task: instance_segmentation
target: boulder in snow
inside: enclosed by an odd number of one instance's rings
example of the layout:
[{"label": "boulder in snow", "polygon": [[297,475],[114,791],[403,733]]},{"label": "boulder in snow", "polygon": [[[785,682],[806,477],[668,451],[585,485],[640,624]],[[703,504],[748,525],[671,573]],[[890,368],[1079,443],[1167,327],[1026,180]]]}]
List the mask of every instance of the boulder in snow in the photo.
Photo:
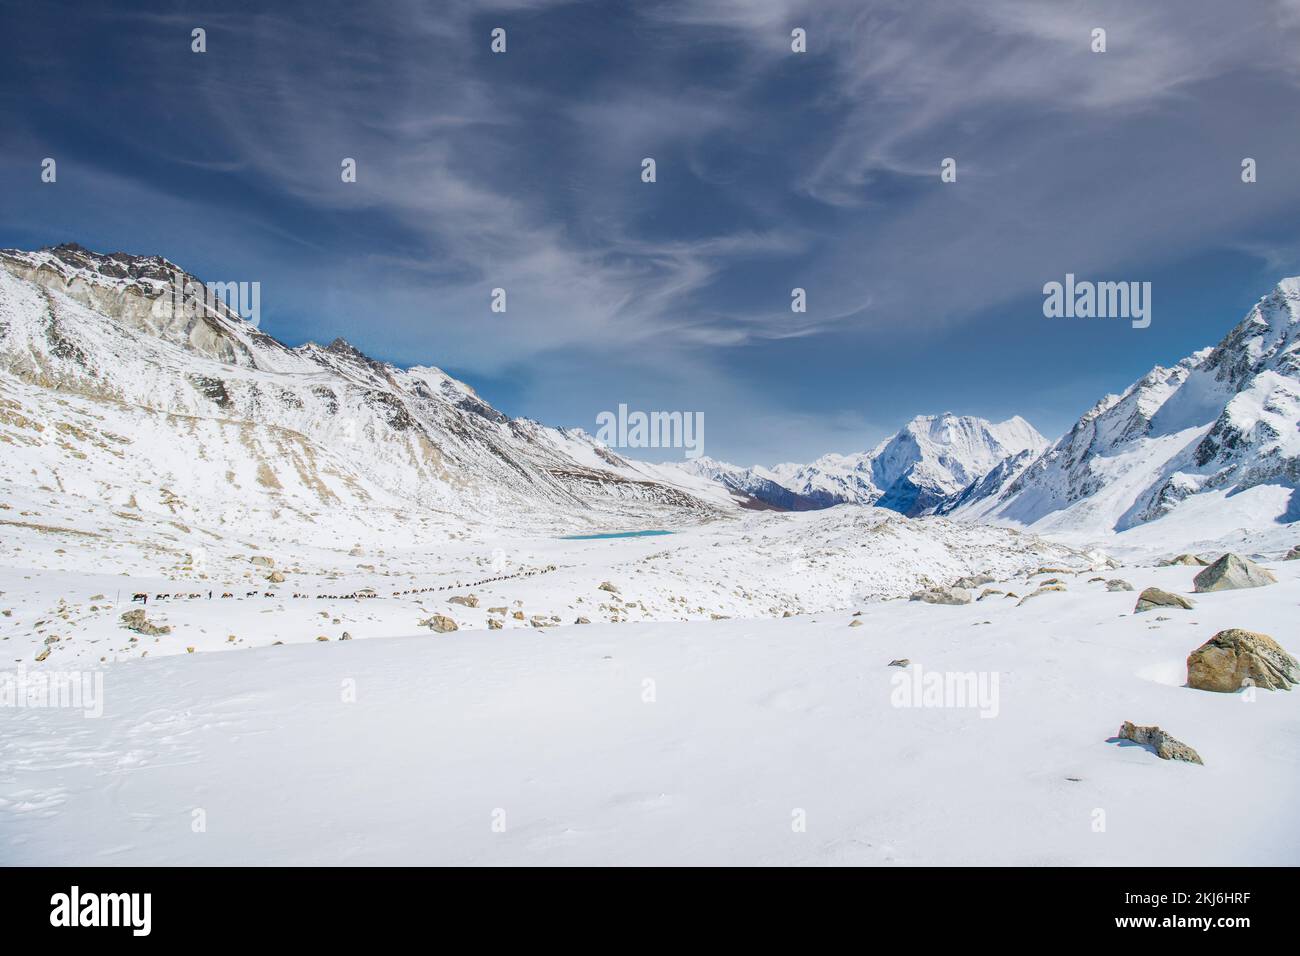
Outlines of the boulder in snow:
[{"label": "boulder in snow", "polygon": [[1218,633],[1189,656],[1187,662],[1189,687],[1217,692],[1232,693],[1249,684],[1269,690],[1289,690],[1291,686],[1300,682],[1300,664],[1268,635],[1232,627]]},{"label": "boulder in snow", "polygon": [[1034,597],[1050,592],[1067,590],[1063,584],[1058,582],[1045,584],[1019,600],[1017,606],[1021,606],[1027,601]]},{"label": "boulder in snow", "polygon": [[1177,740],[1157,726],[1140,726],[1125,720],[1119,733],[1119,738],[1130,740],[1141,745],[1153,747],[1156,753],[1161,759],[1182,761],[1199,764],[1204,764],[1198,753],[1191,747]]},{"label": "boulder in snow", "polygon": [[953,587],[935,587],[914,592],[910,597],[910,601],[919,601],[932,604],[955,605],[962,605],[971,603],[971,595],[965,588]]},{"label": "boulder in snow", "polygon": [[156,636],[169,634],[171,630],[170,626],[154,624],[148,620],[144,609],[138,609],[121,614],[122,625],[127,629],[146,636]]},{"label": "boulder in snow", "polygon": [[1193,583],[1195,592],[1199,593],[1235,589],[1260,587],[1276,583],[1276,578],[1267,570],[1248,559],[1228,552],[1195,576]]},{"label": "boulder in snow", "polygon": [[1138,613],[1161,607],[1191,610],[1194,605],[1190,600],[1179,595],[1154,587],[1148,587],[1139,595],[1134,611]]},{"label": "boulder in snow", "polygon": [[429,618],[419,622],[420,626],[426,626],[436,633],[446,633],[458,630],[458,624],[452,619],[444,615],[436,614]]}]

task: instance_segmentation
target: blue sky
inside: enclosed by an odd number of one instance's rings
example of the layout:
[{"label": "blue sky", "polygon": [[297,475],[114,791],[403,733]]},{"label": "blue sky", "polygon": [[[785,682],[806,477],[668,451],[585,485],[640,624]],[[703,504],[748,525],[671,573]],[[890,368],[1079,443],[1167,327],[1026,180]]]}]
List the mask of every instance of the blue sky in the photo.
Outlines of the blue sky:
[{"label": "blue sky", "polygon": [[[916,414],[1022,415],[1055,438],[1100,396],[1216,340],[1281,276],[1299,274],[1300,1],[1142,3],[999,0],[965,3],[716,0],[676,3],[443,2],[256,4],[35,4],[4,1],[0,37],[0,246],[34,247],[72,240],[97,250],[163,254],[206,280],[262,282],[262,329],[292,344],[341,336],[380,359],[445,367],[507,413],[594,430],[597,413],[618,407],[705,412],[707,454],[749,465],[863,450]],[[1041,287],[1070,271],[1083,278],[1153,282],[1153,324],[1141,331],[1122,321],[1044,319]],[[57,158],[58,183],[40,183],[40,161]],[[491,288],[507,289],[508,313],[489,311]],[[790,312],[790,289],[807,289],[808,313]],[[957,158],[957,183],[940,182],[939,162]],[[792,28],[808,31],[808,53],[790,52]],[[507,53],[489,51],[492,28],[507,29]],[[641,159],[656,158],[658,182],[641,183]],[[1239,164],[1257,159],[1259,182],[1242,184]],[[342,158],[358,160],[357,183],[340,181]],[[207,53],[190,52],[192,28],[207,30]],[[1107,52],[1090,51],[1092,28],[1107,29]]]}]

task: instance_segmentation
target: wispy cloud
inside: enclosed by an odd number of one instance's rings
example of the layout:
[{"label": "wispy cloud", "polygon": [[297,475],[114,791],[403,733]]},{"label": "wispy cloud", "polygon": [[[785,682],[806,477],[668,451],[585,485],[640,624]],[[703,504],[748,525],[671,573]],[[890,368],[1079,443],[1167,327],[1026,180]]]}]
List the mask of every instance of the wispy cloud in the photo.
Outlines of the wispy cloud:
[{"label": "wispy cloud", "polygon": [[[871,359],[901,333],[939,335],[1026,297],[1062,271],[1151,270],[1216,249],[1248,249],[1273,264],[1292,260],[1277,226],[1300,209],[1300,180],[1281,173],[1300,149],[1300,128],[1289,122],[1297,90],[1300,8],[1295,0],[1233,5],[1207,0],[1157,5],[1019,0],[926,4],[896,0],[711,0],[615,5],[540,0],[428,3],[405,0],[377,6],[340,3],[92,12],[84,23],[50,3],[4,42],[11,67],[37,79],[25,97],[11,83],[1,98],[12,164],[56,148],[70,160],[67,195],[85,196],[79,214],[137,235],[265,263],[300,304],[295,333],[368,335],[386,353],[491,376],[520,375],[543,394],[572,387],[576,368],[618,367],[613,387],[673,390],[665,367],[714,383],[729,373],[733,407],[764,406],[760,374],[736,374],[748,350],[760,367],[776,346],[797,350],[808,385],[840,390],[817,407],[848,407],[848,385],[817,382],[815,369],[858,347]],[[51,52],[71,29],[95,34],[105,61],[51,71]],[[8,208],[72,223],[77,209],[42,212],[51,199],[6,177]],[[1260,183],[1243,193],[1237,168],[1246,154],[1260,159]],[[132,209],[186,210],[162,223],[130,225]],[[487,47],[492,26],[508,29],[509,53],[495,57]],[[958,160],[958,184],[940,185],[937,164],[948,155]],[[208,29],[209,54],[188,54],[192,26]],[[809,312],[790,312],[789,290],[807,288]],[[505,287],[510,312],[490,314],[489,293]],[[640,183],[640,160],[657,159],[659,182]],[[792,28],[808,30],[808,54],[790,52]],[[358,182],[340,182],[342,158],[357,160]],[[1092,29],[1107,30],[1107,53],[1090,51]],[[612,404],[590,385],[587,405]],[[111,65],[113,84],[94,81]]]}]

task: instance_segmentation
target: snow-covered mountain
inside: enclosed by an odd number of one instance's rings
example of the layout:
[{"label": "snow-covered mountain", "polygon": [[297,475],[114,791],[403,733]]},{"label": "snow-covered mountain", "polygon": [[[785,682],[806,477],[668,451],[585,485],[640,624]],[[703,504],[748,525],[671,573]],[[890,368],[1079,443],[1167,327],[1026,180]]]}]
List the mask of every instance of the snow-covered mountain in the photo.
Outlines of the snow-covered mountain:
[{"label": "snow-covered mountain", "polygon": [[[1041,531],[1099,533],[1124,531],[1157,520],[1194,503],[1198,522],[1211,513],[1199,505],[1213,505],[1213,512],[1247,524],[1289,522],[1300,518],[1300,368],[1300,277],[1280,281],[1217,346],[1199,351],[1170,368],[1156,367],[1121,395],[1108,395],[1081,417],[1074,427],[1036,460],[1008,462],[946,503],[939,511],[964,519],[1011,523]],[[1248,490],[1249,507],[1239,499]]]},{"label": "snow-covered mountain", "polygon": [[799,495],[825,506],[846,502],[880,506],[909,515],[923,514],[991,471],[1007,459],[1027,451],[1037,453],[1047,446],[1047,440],[1019,416],[997,424],[981,418],[944,413],[938,416],[917,416],[896,434],[868,452],[852,455],[829,454],[809,464],[779,464],[770,470],[776,480]]},{"label": "snow-covered mountain", "polygon": [[187,295],[176,308],[173,285],[200,281],[162,257],[94,253],[72,244],[36,252],[0,251],[0,440],[6,444],[7,480],[79,495],[116,507],[160,511],[197,524],[258,514],[335,533],[352,523],[372,528],[397,512],[509,525],[550,523],[558,527],[650,527],[705,519],[736,510],[737,498],[718,484],[671,468],[624,459],[579,429],[558,429],[501,414],[464,384],[434,367],[399,368],[370,359],[342,340],[291,348],[260,331],[222,303]]}]

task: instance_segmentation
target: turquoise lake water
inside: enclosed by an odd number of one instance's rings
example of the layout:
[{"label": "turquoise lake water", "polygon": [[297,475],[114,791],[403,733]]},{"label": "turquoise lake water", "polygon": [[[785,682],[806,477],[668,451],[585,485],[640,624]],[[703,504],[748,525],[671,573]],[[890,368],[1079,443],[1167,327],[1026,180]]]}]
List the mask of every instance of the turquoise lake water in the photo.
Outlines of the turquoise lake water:
[{"label": "turquoise lake water", "polygon": [[561,540],[588,540],[667,535],[674,532],[663,530],[645,530],[643,531],[619,532],[579,535],[562,536]]}]

